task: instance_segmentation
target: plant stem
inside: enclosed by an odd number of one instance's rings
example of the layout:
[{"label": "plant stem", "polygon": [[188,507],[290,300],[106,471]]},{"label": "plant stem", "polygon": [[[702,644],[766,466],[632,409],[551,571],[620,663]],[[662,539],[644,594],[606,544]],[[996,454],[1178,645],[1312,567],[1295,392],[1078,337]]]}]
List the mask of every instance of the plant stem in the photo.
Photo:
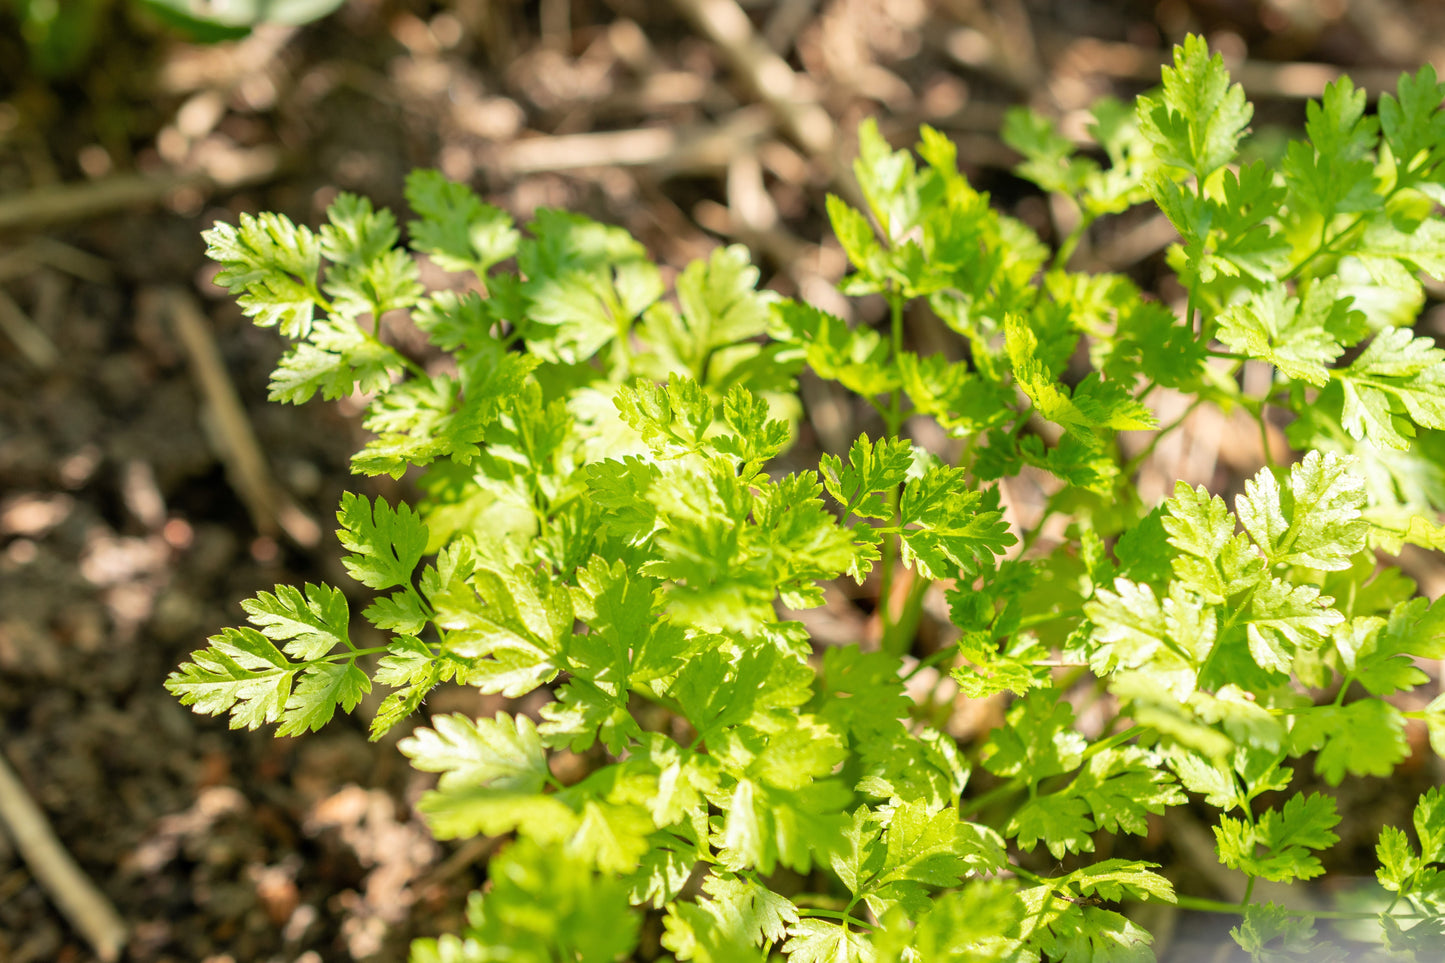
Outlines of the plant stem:
[{"label": "plant stem", "polygon": [[[901,655],[911,648],[911,638],[897,638],[901,634],[894,628],[902,621],[894,617],[891,598],[895,567],[898,563],[900,534],[885,534],[881,563],[879,610],[881,628],[880,648],[888,654]],[[895,284],[888,292],[892,354],[891,358],[895,366],[903,350],[903,318],[904,298]],[[902,425],[902,390],[900,386],[892,392],[889,409],[885,416],[889,439],[898,439]],[[901,498],[901,486],[895,486],[889,495],[890,519],[897,517]]]},{"label": "plant stem", "polygon": [[378,646],[361,649],[357,649],[353,647],[347,650],[334,652],[299,664],[303,666],[307,666],[325,662],[335,662],[343,659],[350,660],[367,655],[389,652],[389,646]]},{"label": "plant stem", "polygon": [[978,812],[999,799],[1008,797],[1023,788],[1024,780],[1020,777],[1014,777],[1008,781],[967,802],[962,809],[962,816],[966,817]]},{"label": "plant stem", "polygon": [[[1242,904],[1182,895],[1178,895],[1174,904],[1182,909],[1233,915],[1241,915]],[[1282,912],[1291,917],[1320,920],[1364,920],[1375,919],[1387,914],[1381,912],[1356,911],[1300,910],[1282,908]],[[1429,914],[1414,913],[1410,914],[1388,914],[1392,919],[1421,919],[1428,918]]]},{"label": "plant stem", "polygon": [[[895,639],[907,649],[906,641],[915,637],[921,619],[923,602],[928,589],[933,583],[915,572],[914,580],[909,587],[901,608],[890,629]],[[893,651],[895,642],[885,638],[883,642],[884,651]]]},{"label": "plant stem", "polygon": [[957,654],[957,645],[949,645],[935,652],[920,660],[906,673],[901,677],[902,681],[907,682],[927,668],[934,666],[946,661]]},{"label": "plant stem", "polygon": [[798,909],[799,916],[806,918],[813,917],[840,921],[846,925],[857,926],[871,931],[873,927],[869,924],[859,920],[844,912],[808,908]]},{"label": "plant stem", "polygon": [[1146,446],[1136,455],[1127,462],[1121,470],[1120,477],[1124,479],[1130,478],[1153,452],[1163,438],[1178,428],[1204,401],[1204,397],[1196,397],[1181,415],[1167,425],[1160,428]]},{"label": "plant stem", "polygon": [[395,357],[407,371],[417,378],[426,379],[430,377],[427,371],[396,348],[384,342],[377,333],[358,326],[358,329],[368,341],[385,350]]},{"label": "plant stem", "polygon": [[1273,467],[1274,461],[1271,449],[1266,412],[1266,404],[1261,403],[1255,413],[1255,418],[1259,429],[1264,465]]},{"label": "plant stem", "polygon": [[1050,271],[1066,269],[1069,261],[1076,250],[1083,236],[1095,220],[1095,217],[1081,210],[1079,219],[1075,226],[1061,243],[1050,265]]},{"label": "plant stem", "polygon": [[[891,345],[892,349],[890,358],[895,369],[903,351],[903,317],[904,299],[895,286],[889,292]],[[902,388],[894,388],[891,396],[889,434],[893,438],[898,437],[902,422]]]}]

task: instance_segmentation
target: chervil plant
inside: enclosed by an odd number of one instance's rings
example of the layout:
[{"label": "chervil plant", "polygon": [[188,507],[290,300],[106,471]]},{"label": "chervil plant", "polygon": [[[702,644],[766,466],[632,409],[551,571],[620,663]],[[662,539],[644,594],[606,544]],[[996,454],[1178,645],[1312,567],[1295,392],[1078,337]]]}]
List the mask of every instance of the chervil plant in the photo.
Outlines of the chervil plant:
[{"label": "chervil plant", "polygon": [[[399,746],[417,768],[440,775],[419,806],[439,838],[508,835],[461,933],[416,943],[414,961],[611,961],[632,957],[708,961],[1127,961],[1151,959],[1150,936],[1119,904],[1153,900],[1238,914],[1235,940],[1259,958],[1330,958],[1310,913],[1254,898],[1256,880],[1289,883],[1319,876],[1341,816],[1328,789],[1348,777],[1388,777],[1408,755],[1407,722],[1421,719],[1445,750],[1445,703],[1406,712],[1395,698],[1428,681],[1415,659],[1445,657],[1445,608],[1427,602],[1389,557],[1404,545],[1445,546],[1445,351],[1409,328],[1426,299],[1418,272],[1445,279],[1445,87],[1426,66],[1370,112],[1348,78],[1331,84],[1278,164],[1236,162],[1252,109],[1218,57],[1193,37],[1175,52],[1157,95],[1097,105],[1087,152],[1027,111],[1011,114],[1004,134],[1025,158],[1019,173],[1077,207],[1077,227],[1053,249],[968,184],[947,138],[925,128],[915,153],[893,150],[865,123],[856,173],[867,211],[830,196],[827,211],[853,269],[841,289],[887,303],[881,331],[764,292],[743,248],[723,247],[667,284],[643,248],[622,231],[561,211],[539,211],[522,234],[505,214],[432,171],[408,180],[410,253],[389,213],[342,194],[317,233],[268,213],[209,231],[209,251],[247,315],[293,340],[270,385],[278,401],[365,394],[371,440],[353,460],[358,473],[414,477],[416,506],[347,494],[337,514],[349,572],[376,595],[361,614],[386,642],[358,648],[346,596],[335,587],[283,585],[243,603],[251,625],[224,630],[167,681],[181,701],[245,727],[300,734],[358,706],[376,683],[389,688],[369,723],[377,737],[413,715],[443,682],[542,705],[539,712],[426,718]],[[1169,394],[1253,418],[1285,429],[1289,463],[1264,464],[1231,503],[1182,482],[1162,505],[1142,502],[1135,477],[1161,436],[1155,406]],[[1445,795],[1420,799],[1412,829],[1382,829],[1377,891],[1325,916],[1374,919],[1373,938],[1391,951],[1430,950],[1445,928]],[[1071,255],[1094,221],[1153,203],[1180,233],[1167,258],[1183,293],[1173,308],[1120,275],[1071,272]],[[1238,905],[1182,894],[1128,843],[1184,804],[1212,819],[1219,860],[1249,883]],[[803,472],[769,470],[794,439],[797,379],[806,371],[866,401],[881,427]],[[790,613],[822,604],[827,584],[874,579],[880,631],[872,643],[818,648]],[[1002,517],[999,483],[1024,471],[1053,480],[1044,516],[1067,520],[1066,539],[1044,551],[1037,523],[1016,538]],[[998,727],[964,745],[941,730],[955,696],[925,681],[947,667],[964,697],[1007,704]],[[945,592],[958,636],[936,652],[917,648],[922,607],[932,588]],[[424,365],[381,339],[378,317],[405,310],[433,347]],[[909,328],[935,317],[957,334],[959,359],[913,351]],[[412,251],[457,274],[459,291],[424,292]],[[956,442],[946,459],[909,438],[929,418]],[[1070,694],[1110,708],[1105,725],[1080,732]]]}]

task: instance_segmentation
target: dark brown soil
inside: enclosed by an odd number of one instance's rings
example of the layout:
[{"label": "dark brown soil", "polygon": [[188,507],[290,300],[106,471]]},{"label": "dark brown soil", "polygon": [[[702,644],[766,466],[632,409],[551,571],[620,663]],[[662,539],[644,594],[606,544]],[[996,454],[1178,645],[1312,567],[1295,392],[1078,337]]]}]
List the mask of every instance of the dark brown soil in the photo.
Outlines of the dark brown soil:
[{"label": "dark brown soil", "polygon": [[[397,205],[408,169],[436,165],[522,216],[539,205],[571,207],[631,228],[665,264],[677,266],[723,239],[753,244],[771,286],[816,296],[843,266],[821,214],[830,157],[808,155],[673,3],[638,0],[517,2],[354,0],[326,21],[295,31],[264,31],[241,43],[199,49],[162,36],[114,5],[89,64],[62,81],[33,75],[12,21],[0,21],[0,206],[59,186],[114,185],[119,175],[205,171],[224,182],[235,165],[277,163],[243,188],[188,186],[158,193],[153,204],[100,200],[84,215],[0,225],[0,306],[33,334],[28,351],[0,327],[0,748],[73,856],[130,925],[130,961],[326,961],[403,959],[408,939],[453,927],[466,895],[485,878],[486,843],[460,848],[435,844],[410,806],[424,785],[387,740],[372,746],[354,717],[301,740],[228,730],[175,704],[161,680],[210,633],[240,620],[239,600],[279,582],[328,580],[345,585],[329,523],[343,488],[375,486],[346,472],[360,433],[348,404],[268,405],[264,389],[279,339],[250,325],[209,281],[199,231],[243,211],[278,210],[313,224],[339,188]],[[1423,0],[1320,3],[1226,0],[1109,3],[1068,0],[753,0],[744,4],[837,125],[841,157],[861,116],[877,114],[900,144],[926,121],[959,138],[968,172],[1027,222],[1050,234],[1049,208],[1005,168],[1012,158],[996,137],[1004,107],[1022,102],[1068,116],[1102,93],[1132,94],[1148,86],[1163,49],[1193,29],[1251,67],[1258,126],[1299,123],[1303,104],[1268,68],[1291,60],[1346,65],[1368,84],[1435,55],[1445,8]],[[209,428],[206,397],[158,294],[173,285],[196,296],[276,482],[325,534],[314,546],[261,527],[225,469],[230,443]],[[94,954],[0,833],[0,961],[90,961]],[[685,133],[642,164],[611,164],[618,141],[547,139],[613,131],[625,145],[653,144],[657,130]],[[1369,822],[1405,820],[1409,793],[1358,788]],[[1094,254],[1106,259],[1134,221],[1096,236]],[[429,709],[482,708],[474,694],[439,695]],[[1159,246],[1112,267],[1151,273]],[[1170,959],[1196,958],[1187,920]],[[704,157],[687,151],[716,129],[725,132]],[[858,631],[866,616],[846,609],[838,631]],[[811,441],[829,446],[834,428],[816,424]],[[1428,781],[1434,769],[1424,762],[1403,780]]]}]

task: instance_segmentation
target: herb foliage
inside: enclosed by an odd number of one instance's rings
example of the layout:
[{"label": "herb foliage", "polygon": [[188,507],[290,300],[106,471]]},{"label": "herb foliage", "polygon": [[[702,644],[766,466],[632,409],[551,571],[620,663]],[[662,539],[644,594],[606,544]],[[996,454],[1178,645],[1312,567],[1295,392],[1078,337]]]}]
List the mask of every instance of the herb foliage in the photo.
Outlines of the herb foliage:
[{"label": "herb foliage", "polygon": [[[1011,113],[1004,136],[1024,157],[1018,173],[1076,206],[1078,226],[1053,249],[968,184],[949,140],[925,127],[915,152],[894,150],[865,122],[855,170],[867,210],[828,198],[832,226],[853,267],[841,289],[886,301],[889,323],[878,331],[762,290],[745,249],[728,246],[687,267],[672,285],[626,232],[563,211],[539,211],[524,231],[465,187],[423,170],[408,181],[410,252],[391,213],[342,194],[317,232],[267,213],[208,231],[209,252],[247,315],[291,340],[270,387],[286,403],[364,393],[372,439],[353,460],[360,474],[414,475],[423,494],[416,507],[347,494],[337,514],[347,570],[376,596],[361,615],[389,641],[359,649],[339,589],[283,586],[243,603],[250,626],[224,630],[167,681],[181,701],[243,727],[303,733],[387,687],[369,725],[377,738],[418,711],[434,687],[451,681],[510,698],[546,692],[539,715],[435,716],[399,743],[415,767],[440,776],[419,805],[439,838],[510,835],[460,933],[416,943],[414,961],[610,961],[636,952],[645,914],[659,915],[662,951],[692,961],[1130,961],[1151,959],[1150,936],[1118,904],[1153,900],[1238,913],[1237,942],[1261,959],[1323,958],[1310,914],[1251,899],[1256,879],[1288,884],[1321,875],[1341,817],[1328,792],[1291,791],[1301,763],[1325,784],[1391,773],[1409,755],[1406,726],[1421,719],[1445,751],[1445,702],[1406,712],[1394,698],[1428,681],[1414,660],[1445,657],[1445,608],[1428,602],[1389,559],[1404,546],[1445,547],[1445,351],[1410,329],[1426,298],[1419,273],[1445,280],[1445,87],[1427,66],[1381,97],[1376,114],[1347,78],[1330,85],[1277,166],[1238,158],[1253,110],[1217,55],[1190,37],[1151,96],[1097,105],[1087,152],[1029,111]],[[1155,415],[1165,391],[1257,420],[1268,460],[1270,424],[1285,425],[1289,462],[1263,465],[1232,502],[1181,482],[1160,506],[1142,502],[1135,475],[1169,425]],[[1374,936],[1394,952],[1428,948],[1445,923],[1445,796],[1421,798],[1412,828],[1380,832],[1377,909]],[[1095,855],[1189,802],[1212,812],[1219,861],[1250,880],[1245,901],[1231,907],[1179,893],[1151,862]],[[1092,223],[1143,204],[1155,204],[1180,235],[1166,257],[1183,290],[1182,312],[1148,296],[1127,276],[1070,271],[1070,259]],[[789,475],[771,468],[793,442],[802,374],[838,383],[875,409],[882,431]],[[880,644],[816,649],[792,612],[820,605],[831,580],[879,578]],[[948,667],[966,698],[1006,697],[1002,723],[968,747],[939,729],[948,699],[905,684]],[[1018,540],[1003,519],[999,483],[1026,470],[1055,479],[1045,515],[1069,518],[1065,541],[1043,551],[1039,520]],[[915,659],[920,609],[931,585],[944,585],[958,641]],[[449,364],[425,367],[381,339],[377,318],[404,310]],[[912,350],[907,319],[926,310],[959,336],[966,362]],[[1083,735],[1066,689],[1087,673],[1116,712],[1100,733]],[[467,293],[424,291],[415,254],[467,277]],[[915,419],[932,419],[957,444],[950,460],[909,440]],[[551,760],[565,750],[592,763],[575,782],[557,778]],[[1263,393],[1243,389],[1245,364],[1268,368]],[[1120,436],[1143,430],[1155,440],[1128,458]]]}]

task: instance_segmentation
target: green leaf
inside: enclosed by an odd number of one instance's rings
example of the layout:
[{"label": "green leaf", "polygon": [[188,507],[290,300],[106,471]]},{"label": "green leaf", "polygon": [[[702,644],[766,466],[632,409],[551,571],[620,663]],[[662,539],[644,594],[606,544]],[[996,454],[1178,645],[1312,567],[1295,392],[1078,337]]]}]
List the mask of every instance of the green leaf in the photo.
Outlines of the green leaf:
[{"label": "green leaf", "polygon": [[771,295],[757,290],[760,273],[752,264],[748,249],[741,245],[729,245],[715,250],[706,261],[698,260],[689,264],[677,278],[676,291],[682,315],[693,337],[700,378],[706,381],[706,365],[710,354],[721,347],[753,338],[765,332],[769,324]]},{"label": "green leaf", "polygon": [[387,654],[381,657],[372,676],[375,682],[397,688],[378,707],[369,729],[369,739],[375,741],[416,710],[430,691],[442,681],[456,676],[463,665],[436,655],[430,646],[413,636],[399,636],[389,645]]},{"label": "green leaf", "polygon": [[849,453],[848,466],[844,467],[842,459],[832,455],[823,455],[819,470],[827,492],[841,505],[845,519],[850,515],[875,519],[889,518],[888,495],[903,483],[913,463],[912,447],[903,439],[881,439],[876,445],[863,433],[854,442]]},{"label": "green leaf", "polygon": [[295,675],[299,667],[290,663],[266,636],[251,628],[228,628],[209,639],[210,647],[192,654],[193,661],[183,664],[166,679],[165,687],[185,705],[193,706],[197,712],[212,715],[230,712],[230,728],[256,729],[263,724],[278,721],[287,705]]},{"label": "green leaf", "polygon": [[481,569],[451,584],[428,571],[421,587],[436,610],[436,625],[446,630],[445,651],[471,661],[466,680],[482,690],[518,698],[555,677],[565,639],[572,629],[575,615],[565,586],[558,584],[549,573],[519,565],[507,573]]},{"label": "green leaf", "polygon": [[1322,387],[1330,381],[1329,367],[1346,349],[1338,338],[1348,322],[1349,300],[1338,297],[1338,283],[1330,279],[1311,284],[1303,300],[1289,296],[1283,284],[1273,284],[1244,302],[1231,306],[1220,315],[1219,340],[1235,350],[1272,364],[1289,377]]},{"label": "green leaf", "polygon": [[714,402],[698,382],[688,377],[677,377],[663,387],[642,379],[620,387],[613,400],[622,418],[654,451],[672,454],[695,453],[704,448],[704,439],[713,423],[715,415]]},{"label": "green leaf", "polygon": [[1400,286],[1402,294],[1417,297],[1415,272],[1423,271],[1437,280],[1445,278],[1445,222],[1430,217],[1417,222],[1396,220],[1389,217],[1379,216],[1367,221],[1364,233],[1352,247],[1352,252],[1369,272],[1387,283],[1394,282]]},{"label": "green leaf", "polygon": [[1006,321],[1006,344],[1016,380],[1042,416],[1073,432],[1087,432],[1100,429],[1123,430],[1141,430],[1154,427],[1155,421],[1149,409],[1131,395],[1125,386],[1113,381],[1103,381],[1095,374],[1086,377],[1072,392],[1049,375],[1039,356],[1039,340],[1021,316],[1011,314]]},{"label": "green leaf", "polygon": [[1339,786],[1346,774],[1358,776],[1388,776],[1410,752],[1405,733],[1405,718],[1397,708],[1381,700],[1367,699],[1341,706],[1318,706],[1294,715],[1290,736],[1291,752],[1297,755],[1313,750],[1319,750],[1315,763],[1315,770],[1332,786]]},{"label": "green leaf", "polygon": [[1397,94],[1383,93],[1379,105],[1379,119],[1384,138],[1397,162],[1404,171],[1418,171],[1440,156],[1442,145],[1445,140],[1445,112],[1440,109],[1445,96],[1445,84],[1438,82],[1434,67],[1427,63],[1413,76],[1402,74],[1398,83]]},{"label": "green leaf", "polygon": [[995,729],[984,749],[983,762],[988,771],[1001,776],[1016,776],[1022,774],[1035,781],[1073,770],[1082,760],[1087,741],[1073,727],[1073,709],[1067,703],[1057,701],[1054,689],[1033,691],[1011,706],[1007,714],[1007,725]]},{"label": "green leaf", "polygon": [[1085,604],[1085,612],[1095,627],[1088,659],[1097,672],[1148,667],[1150,674],[1179,698],[1187,698],[1195,686],[1197,670],[1216,643],[1218,623],[1213,612],[1202,605],[1202,600],[1178,582],[1170,586],[1169,595],[1160,601],[1151,587],[1120,578],[1114,581],[1114,590],[1096,589],[1094,598]]},{"label": "green leaf", "polygon": [[1255,959],[1272,960],[1317,960],[1321,958],[1320,948],[1314,940],[1316,930],[1310,917],[1290,911],[1282,906],[1271,903],[1251,903],[1244,907],[1244,919],[1240,925],[1230,930],[1231,935],[1239,945]]},{"label": "green leaf", "polygon": [[1273,228],[1268,220],[1278,212],[1287,191],[1276,182],[1274,169],[1262,160],[1240,166],[1238,173],[1226,168],[1222,178],[1222,201],[1211,203],[1212,251],[1205,260],[1202,280],[1209,281],[1218,276],[1247,278],[1261,284],[1273,283],[1288,267],[1291,246],[1288,240]]},{"label": "green leaf", "polygon": [[1014,168],[1017,175],[1034,183],[1046,192],[1073,195],[1081,191],[1092,174],[1097,174],[1099,165],[1091,159],[1075,157],[1075,144],[1060,133],[1053,122],[1027,107],[1011,107],[1006,111],[1001,135],[1005,143],[1023,156],[1025,160]]},{"label": "green leaf", "polygon": [[869,116],[860,123],[858,133],[859,153],[853,165],[855,175],[871,210],[882,229],[883,236],[892,244],[897,244],[918,221],[924,202],[920,195],[920,185],[913,156],[906,150],[894,151],[881,134],[875,119]]},{"label": "green leaf", "polygon": [[852,931],[845,925],[815,918],[804,918],[793,923],[788,927],[789,938],[780,949],[788,955],[789,963],[862,963],[872,959],[871,947],[863,934]]},{"label": "green leaf", "polygon": [[1159,868],[1158,864],[1118,859],[1107,859],[1082,868],[1050,882],[1056,885],[1067,885],[1084,897],[1095,894],[1106,901],[1117,902],[1127,898],[1145,902],[1153,900],[1172,904],[1177,900],[1172,884],[1164,877],[1153,871]]},{"label": "green leaf", "polygon": [[244,313],[262,327],[278,326],[287,337],[302,338],[310,331],[315,308],[321,300],[317,285],[321,259],[321,238],[305,227],[296,225],[283,215],[271,213],[253,215],[242,213],[236,226],[220,222],[203,234],[207,256],[221,266],[214,280],[237,296]]},{"label": "green leaf", "polygon": [[1421,846],[1422,858],[1429,863],[1445,863],[1445,793],[1438,787],[1433,787],[1424,794],[1418,802],[1413,816],[1413,821]]},{"label": "green leaf", "polygon": [[1317,648],[1330,638],[1332,628],[1344,621],[1344,616],[1330,606],[1332,598],[1321,595],[1314,586],[1294,585],[1279,578],[1269,578],[1257,586],[1251,599],[1247,619],[1247,631],[1249,652],[1259,666],[1270,671],[1288,674],[1291,670],[1295,653],[1301,649],[1310,650]]},{"label": "green leaf", "polygon": [[398,748],[421,771],[442,773],[438,787],[443,791],[471,786],[481,786],[527,794],[540,793],[550,775],[545,752],[535,725],[526,716],[511,716],[499,711],[493,719],[471,719],[459,713],[433,717],[432,728],[419,728],[398,743]]},{"label": "green leaf", "polygon": [[1245,492],[1237,502],[1238,519],[1271,564],[1297,565],[1319,570],[1343,570],[1349,568],[1351,557],[1365,548],[1369,527],[1362,514],[1366,499],[1363,479],[1356,474],[1354,461],[1335,454],[1310,451],[1301,462],[1291,466],[1286,490],[1281,490],[1273,474],[1266,469],[1245,483]]},{"label": "green leaf", "polygon": [[1226,813],[1241,805],[1240,790],[1232,768],[1226,763],[1212,761],[1201,754],[1181,747],[1174,747],[1167,755],[1169,765],[1178,776],[1183,787],[1189,791],[1204,795],[1205,803]]},{"label": "green leaf", "polygon": [[1375,179],[1370,155],[1379,141],[1379,119],[1365,115],[1366,91],[1355,87],[1347,76],[1327,84],[1321,101],[1308,101],[1305,127],[1309,142],[1292,141],[1287,148],[1281,167],[1292,194],[1291,205],[1313,211],[1327,221],[1336,214],[1369,210],[1381,204],[1380,196],[1375,193]]},{"label": "green leaf", "polygon": [[1017,844],[1025,851],[1031,851],[1041,839],[1055,859],[1063,859],[1067,853],[1093,852],[1095,847],[1090,834],[1094,827],[1086,800],[1064,793],[1033,798],[1020,805],[1011,818],[1005,830],[1008,835],[1016,837]]},{"label": "green leaf", "polygon": [[367,337],[352,321],[325,319],[313,322],[304,341],[298,342],[281,360],[271,375],[268,400],[297,404],[307,402],[319,391],[327,401],[348,396],[355,392],[384,392],[392,386],[392,372],[403,367],[398,353],[380,341]]},{"label": "green leaf", "polygon": [[413,248],[428,255],[441,269],[449,271],[469,271],[482,276],[495,264],[515,255],[520,238],[509,216],[499,209],[483,202],[465,185],[450,181],[437,170],[415,170],[408,177],[406,183],[406,200],[419,219],[409,222],[408,230]]},{"label": "green leaf", "polygon": [[914,566],[922,576],[933,579],[953,577],[959,570],[1001,554],[1017,540],[1008,530],[1001,511],[985,509],[985,499],[981,493],[966,489],[965,471],[936,465],[905,484],[900,505],[902,556],[903,563]]},{"label": "green leaf", "polygon": [[1408,329],[1386,328],[1377,334],[1366,349],[1349,367],[1338,373],[1344,393],[1344,406],[1340,422],[1353,438],[1389,448],[1408,449],[1415,432],[1411,424],[1427,428],[1445,428],[1445,350],[1436,347],[1430,338],[1414,338]]},{"label": "green leaf", "polygon": [[1143,836],[1148,833],[1147,814],[1162,815],[1167,807],[1182,804],[1187,800],[1167,771],[1162,769],[1157,758],[1139,747],[1121,747],[1100,752],[1091,757],[1067,791],[1086,802],[1093,817],[1095,828],[1116,834],[1122,832]]},{"label": "green leaf", "polygon": [[932,811],[921,801],[906,803],[895,809],[884,834],[885,859],[874,879],[875,885],[886,886],[906,881],[931,886],[952,887],[967,876],[995,873],[1006,864],[1003,842],[991,829],[960,821],[953,808]]},{"label": "green leaf", "polygon": [[1154,958],[1148,947],[1152,939],[1148,932],[1119,913],[1091,906],[1082,907],[1066,904],[1062,911],[1049,906],[1060,902],[1049,890],[1039,887],[1020,894],[1031,910],[1030,917],[1037,922],[1028,939],[1030,949],[1043,953],[1046,959],[1075,963],[1150,963]]},{"label": "green leaf", "polygon": [[1312,879],[1324,871],[1319,859],[1310,851],[1328,849],[1340,839],[1332,830],[1341,821],[1332,798],[1318,793],[1309,795],[1297,793],[1286,802],[1283,810],[1269,808],[1252,827],[1245,821],[1223,815],[1214,831],[1221,861],[1228,867],[1277,882]]},{"label": "green leaf", "polygon": [[1404,831],[1393,826],[1387,826],[1382,829],[1376,852],[1380,865],[1376,874],[1379,881],[1386,890],[1404,895],[1408,890],[1415,875],[1421,867],[1421,861]]},{"label": "green leaf", "polygon": [[871,225],[863,214],[832,193],[826,196],[826,210],[834,233],[848,258],[863,279],[876,285],[881,285],[886,271],[885,253]]},{"label": "green leaf", "polygon": [[767,401],[740,387],[733,387],[723,401],[723,421],[731,431],[715,440],[716,450],[735,457],[744,463],[740,473],[749,478],[754,477],[761,467],[784,451],[791,441],[791,430],[783,421],[771,418]]},{"label": "green leaf", "polygon": [[395,632],[405,635],[414,635],[422,631],[428,620],[428,616],[419,597],[406,589],[401,589],[388,596],[380,596],[374,599],[361,614],[378,629]]},{"label": "green leaf", "polygon": [[1239,141],[1254,112],[1239,84],[1232,85],[1221,54],[1211,56],[1204,38],[1189,34],[1183,45],[1174,47],[1173,67],[1164,67],[1162,97],[1139,97],[1137,112],[1140,128],[1164,163],[1183,169],[1201,182],[1217,169],[1234,159]]},{"label": "green leaf", "polygon": [[241,603],[250,621],[269,639],[285,642],[284,651],[292,657],[303,661],[322,658],[339,644],[351,647],[348,633],[349,613],[345,597],[337,588],[307,583],[303,590],[290,585],[277,585],[275,593],[260,592],[256,597]]},{"label": "green leaf", "polygon": [[332,312],[349,319],[366,312],[377,318],[388,311],[413,306],[424,292],[416,262],[403,251],[395,248],[398,233],[393,215],[387,210],[375,211],[368,200],[342,192],[327,210],[328,223],[319,231],[322,252],[332,263],[327,271],[324,288],[332,298]]},{"label": "green leaf", "polygon": [[589,800],[583,804],[580,821],[566,847],[568,852],[580,857],[603,872],[619,874],[630,873],[637,869],[643,856],[649,849],[648,836],[655,828],[643,808],[633,805],[615,805]]},{"label": "green leaf", "polygon": [[873,398],[895,390],[899,385],[899,372],[889,363],[890,347],[877,332],[863,327],[850,329],[844,320],[812,306],[789,300],[782,300],[772,305],[776,327],[775,336],[799,345],[807,364],[818,377],[839,382],[842,386],[867,398]]},{"label": "green leaf", "polygon": [[707,908],[724,930],[758,946],[781,942],[787,934],[788,926],[799,921],[798,910],[790,900],[756,882],[727,874],[712,873],[703,880],[702,889],[711,898],[698,904]]},{"label": "green leaf", "polygon": [[547,361],[572,364],[586,361],[612,342],[629,338],[633,323],[664,293],[661,275],[641,245],[620,228],[603,225],[581,215],[546,209],[537,211],[530,227],[534,237],[518,247],[518,267],[526,278],[521,287],[527,303],[527,342],[530,349]]},{"label": "green leaf", "polygon": [[344,494],[337,517],[342,527],[337,533],[343,547],[353,553],[342,560],[353,578],[370,588],[381,589],[396,586],[410,586],[413,573],[426,549],[428,534],[426,527],[410,506],[401,502],[395,510],[383,499],[378,498],[374,505],[364,496],[348,492]]},{"label": "green leaf", "polygon": [[[638,945],[641,917],[629,905],[627,880],[597,870],[585,860],[559,846],[544,846],[524,839],[493,856],[489,864],[489,884],[484,894],[473,895],[463,939],[443,937],[436,950],[435,963],[471,963],[462,953],[475,953],[478,960],[512,959],[522,963],[566,960],[570,963],[612,963],[632,956]],[[413,960],[417,961],[417,947],[429,941],[413,944]]]},{"label": "green leaf", "polygon": [[621,699],[597,687],[571,682],[556,690],[557,700],[542,707],[541,714],[544,720],[540,730],[548,746],[567,749],[579,753],[588,749],[600,739],[609,752],[620,755],[632,739],[640,736],[640,730]]},{"label": "green leaf", "polygon": [[313,663],[303,669],[288,699],[277,730],[277,736],[295,735],[311,730],[317,730],[330,721],[338,707],[347,712],[351,712],[371,689],[371,679],[351,660],[343,662],[327,662]]}]

